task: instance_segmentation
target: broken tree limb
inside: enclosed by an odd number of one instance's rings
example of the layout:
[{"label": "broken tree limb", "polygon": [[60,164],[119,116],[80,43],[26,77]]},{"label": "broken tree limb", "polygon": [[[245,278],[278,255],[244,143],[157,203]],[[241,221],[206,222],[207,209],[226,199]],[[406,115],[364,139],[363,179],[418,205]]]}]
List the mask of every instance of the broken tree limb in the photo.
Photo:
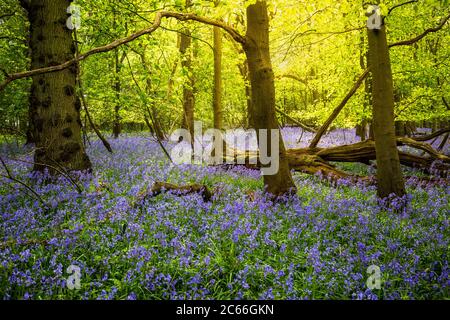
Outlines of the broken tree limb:
[{"label": "broken tree limb", "polygon": [[447,156],[433,149],[431,145],[427,143],[417,141],[410,138],[402,137],[398,137],[397,140],[397,144],[400,145],[404,145],[412,147],[423,151],[429,154],[433,159],[442,161],[445,163],[450,163],[450,157]]},{"label": "broken tree limb", "polygon": [[369,74],[371,68],[367,68],[363,72],[350,90],[338,106],[334,109],[332,113],[329,117],[317,132],[315,136],[310,143],[310,148],[313,148],[317,146],[321,138],[325,133],[328,129],[331,124],[337,117],[342,110],[350,99],[353,96]]},{"label": "broken tree limb", "polygon": [[437,149],[438,152],[442,152],[442,151],[444,148],[449,138],[450,134],[450,133],[447,133],[442,140],[440,144]]},{"label": "broken tree limb", "polygon": [[316,155],[304,154],[289,154],[289,149],[287,156],[288,156],[290,168],[295,170],[301,172],[314,175],[320,174],[329,179],[335,181],[345,178],[350,178],[354,180],[363,180],[366,178],[350,174],[338,169],[337,168],[320,157]]},{"label": "broken tree limb", "polygon": [[289,120],[293,122],[293,123],[297,125],[304,130],[308,132],[315,133],[316,131],[315,129],[306,125],[295,119],[294,119],[278,108],[276,108],[276,111],[280,114],[284,116]]},{"label": "broken tree limb", "polygon": [[178,186],[174,184],[163,182],[155,182],[151,188],[143,193],[139,195],[139,199],[143,201],[148,198],[153,197],[165,192],[171,192],[175,194],[182,195],[190,194],[195,193],[200,194],[205,202],[211,201],[212,197],[212,193],[206,185],[196,184],[187,185],[183,186]]},{"label": "broken tree limb", "polygon": [[432,133],[428,135],[418,136],[412,137],[413,140],[423,142],[431,140],[442,135],[450,132],[450,127],[448,128],[442,129]]}]

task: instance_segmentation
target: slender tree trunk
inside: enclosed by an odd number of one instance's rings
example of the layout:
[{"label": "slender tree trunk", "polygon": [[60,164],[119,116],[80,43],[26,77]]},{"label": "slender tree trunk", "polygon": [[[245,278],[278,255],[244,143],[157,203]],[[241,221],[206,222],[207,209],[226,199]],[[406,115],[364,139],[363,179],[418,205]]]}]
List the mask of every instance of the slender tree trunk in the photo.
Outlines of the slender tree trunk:
[{"label": "slender tree trunk", "polygon": [[[35,102],[33,98],[33,92],[31,92],[30,93],[29,99],[28,114],[28,118],[26,130],[26,140],[25,144],[30,144],[35,143],[35,134],[36,136],[33,119],[36,113],[36,106]],[[32,58],[31,44],[31,40],[32,36],[31,34],[33,26],[35,28],[37,27],[30,24],[29,28],[26,30],[28,34],[28,54],[31,61],[30,70],[37,69],[40,65],[37,60]],[[29,21],[31,22],[32,18],[31,12],[30,5],[29,1],[23,0],[19,0],[21,6],[25,11],[27,15]],[[31,91],[35,89],[31,88]]]},{"label": "slender tree trunk", "polygon": [[249,76],[248,63],[246,59],[245,61],[244,61],[238,65],[239,69],[240,72],[245,84],[246,106],[247,107],[246,112],[247,117],[246,121],[249,128],[254,128],[253,110],[252,106],[251,89],[250,81]]},{"label": "slender tree trunk", "polygon": [[[274,75],[271,62],[269,46],[269,21],[266,1],[259,1],[247,7],[247,26],[246,41],[244,47],[248,62],[250,78],[252,90],[252,104],[254,113],[255,129],[279,129],[275,113],[275,96]],[[277,173],[273,175],[264,175],[264,183],[267,187],[267,192],[277,196],[293,192],[295,192],[296,188],[292,178],[283,140],[280,133],[279,146],[279,169]],[[258,144],[260,148],[263,143],[271,147],[271,140],[269,133],[266,140],[262,142],[258,134]]]},{"label": "slender tree trunk", "polygon": [[[214,49],[214,82],[213,101],[214,123],[214,128],[219,129],[223,129],[223,120],[222,97],[222,33],[221,28],[215,26],[213,27]],[[215,7],[219,4],[218,0],[215,1]]]},{"label": "slender tree trunk", "polygon": [[[158,140],[164,140],[165,138],[164,133],[162,129],[158,112],[155,107],[155,103],[153,99],[152,100],[149,110],[148,108],[150,120],[152,120],[153,126],[151,126],[154,130],[154,134],[156,134]],[[152,83],[152,76],[151,78],[152,73],[151,69],[147,62],[145,52],[140,55],[142,64],[147,73],[146,82],[146,94],[154,99],[155,94]]]},{"label": "slender tree trunk", "polygon": [[113,131],[114,138],[118,138],[121,132],[120,113],[119,115],[120,107],[121,86],[120,75],[120,67],[119,54],[118,50],[114,50],[115,72],[115,77],[114,88],[116,99],[116,103],[114,107]]},{"label": "slender tree trunk", "polygon": [[[365,95],[363,105],[364,111],[364,116],[360,123],[357,127],[357,134],[361,139],[361,141],[364,141],[371,136],[369,130],[371,119],[366,117],[367,111],[371,109],[372,103],[371,89],[372,87],[372,78],[370,73],[364,80],[364,91]],[[360,37],[360,65],[362,70],[368,69],[369,65],[369,59],[366,40],[365,39],[365,31],[362,29]],[[365,6],[363,0],[363,8]]]},{"label": "slender tree trunk", "polygon": [[405,193],[404,181],[401,169],[395,134],[394,115],[394,97],[392,73],[386,35],[386,29],[384,24],[380,30],[375,30],[368,29],[369,51],[369,64],[371,68],[373,79],[372,88],[373,110],[373,130],[375,142],[377,165],[378,197],[384,198],[393,193],[402,197]]},{"label": "slender tree trunk", "polygon": [[[179,50],[183,59],[181,63],[183,71],[187,73],[188,80],[185,84],[183,88],[183,107],[182,128],[188,129],[191,135],[192,143],[194,138],[194,110],[195,102],[194,89],[195,81],[192,72],[192,52],[191,43],[192,45],[191,33],[189,29],[186,27],[180,37],[180,46]],[[186,7],[189,7],[191,4],[191,0],[186,0]]]},{"label": "slender tree trunk", "polygon": [[[32,78],[32,88],[31,99],[33,107],[32,120],[34,127],[36,147],[34,158],[35,162],[34,170],[41,171],[49,166],[55,167],[55,163],[69,170],[83,170],[91,168],[91,163],[84,149],[81,136],[80,101],[76,94],[76,65],[65,70],[36,76]],[[66,26],[67,15],[66,10],[70,2],[63,0],[47,0],[39,1],[31,1],[29,8],[29,14],[31,29],[31,38],[30,42],[32,54],[32,68],[58,65],[74,57],[75,49],[70,30]],[[52,169],[48,167],[50,173],[55,173]]]},{"label": "slender tree trunk", "polygon": [[[170,101],[172,97],[172,95],[174,84],[174,79],[176,71],[178,67],[178,62],[179,62],[178,58],[174,61],[170,74],[168,84],[167,94],[166,96],[168,101]],[[179,47],[179,44],[177,44],[177,47]]]},{"label": "slender tree trunk", "polygon": [[[213,29],[214,51],[214,78],[213,101],[213,112],[214,128],[219,130],[223,130],[223,119],[222,96],[222,56],[223,52],[222,47],[222,37],[223,37],[221,28],[214,26]],[[224,140],[222,135],[219,136],[221,137],[215,136],[214,145],[211,154],[211,159],[215,160],[221,158],[216,156],[216,152],[222,148],[222,154],[226,154],[226,141]],[[221,0],[215,0],[215,6],[217,7]]]}]

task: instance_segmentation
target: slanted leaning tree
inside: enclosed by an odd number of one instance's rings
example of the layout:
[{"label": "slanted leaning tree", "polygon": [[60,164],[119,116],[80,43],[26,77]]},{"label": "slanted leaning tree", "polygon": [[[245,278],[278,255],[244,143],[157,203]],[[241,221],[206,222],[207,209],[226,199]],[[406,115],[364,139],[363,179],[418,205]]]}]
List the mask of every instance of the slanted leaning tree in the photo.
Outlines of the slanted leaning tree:
[{"label": "slanted leaning tree", "polygon": [[[69,170],[85,170],[91,168],[91,163],[85,151],[81,138],[80,101],[76,94],[76,66],[72,65],[71,67],[60,71],[32,76],[31,99],[31,120],[36,150],[34,156],[34,171],[42,171],[47,167],[50,173],[55,173],[55,167],[63,167]],[[72,31],[67,28],[66,21],[68,16],[66,11],[70,2],[63,0],[32,0],[20,2],[27,11],[30,22],[30,46],[33,69],[59,65],[74,58],[75,48],[72,38]]]},{"label": "slanted leaning tree", "polygon": [[402,197],[405,193],[405,186],[400,163],[395,132],[394,117],[394,101],[393,80],[389,52],[389,48],[387,43],[386,28],[383,22],[384,18],[380,17],[381,25],[379,29],[375,28],[368,28],[368,40],[369,46],[368,63],[372,73],[372,91],[373,129],[375,144],[377,167],[377,180],[378,184],[377,193],[380,198],[385,198],[392,194]]}]

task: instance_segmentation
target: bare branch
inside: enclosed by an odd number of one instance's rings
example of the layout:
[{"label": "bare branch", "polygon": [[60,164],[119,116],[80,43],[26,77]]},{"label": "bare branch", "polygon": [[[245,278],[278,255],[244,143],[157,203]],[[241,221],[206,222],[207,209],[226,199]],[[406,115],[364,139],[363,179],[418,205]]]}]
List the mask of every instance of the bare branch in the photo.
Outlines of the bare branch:
[{"label": "bare branch", "polygon": [[439,25],[433,28],[430,28],[426,30],[421,34],[411,39],[390,44],[389,47],[390,48],[398,46],[404,46],[411,45],[419,41],[429,34],[429,33],[433,33],[437,32],[442,29],[450,18],[450,14],[443,18]]},{"label": "bare branch", "polygon": [[6,175],[0,174],[0,177],[2,177],[10,180],[22,186],[36,197],[41,204],[48,209],[49,207],[38,193],[31,187],[22,181],[15,178],[4,161],[2,157],[0,157],[0,161],[6,172]]},{"label": "bare branch", "polygon": [[400,7],[407,5],[407,4],[416,3],[419,1],[417,0],[410,0],[412,1],[407,1],[407,2],[396,5],[395,5],[391,8],[389,10],[387,16],[389,16],[393,10],[394,10]]},{"label": "bare branch", "polygon": [[23,72],[8,75],[4,81],[0,85],[0,92],[10,83],[15,80],[35,76],[41,74],[59,71],[66,69],[76,63],[86,59],[90,56],[95,54],[107,52],[115,49],[120,46],[124,45],[139,38],[144,35],[150,34],[160,27],[162,18],[174,18],[181,21],[195,21],[219,27],[226,31],[234,40],[245,45],[246,39],[241,35],[235,29],[223,22],[203,17],[198,16],[194,14],[188,13],[187,14],[181,13],[161,11],[156,14],[153,24],[148,28],[139,31],[127,37],[116,40],[106,45],[95,48],[88,51],[71,60],[65,62],[59,65],[41,68]]}]

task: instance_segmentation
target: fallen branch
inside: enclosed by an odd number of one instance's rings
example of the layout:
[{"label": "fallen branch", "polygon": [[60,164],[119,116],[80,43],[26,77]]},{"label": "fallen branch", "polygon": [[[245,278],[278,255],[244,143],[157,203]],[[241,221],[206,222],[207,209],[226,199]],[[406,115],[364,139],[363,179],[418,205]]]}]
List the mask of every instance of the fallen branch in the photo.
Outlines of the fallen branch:
[{"label": "fallen branch", "polygon": [[442,152],[442,151],[447,143],[448,139],[449,141],[450,133],[447,133],[442,140],[440,144],[437,149],[438,152]]},{"label": "fallen branch", "polygon": [[429,154],[433,159],[442,161],[445,163],[450,163],[450,157],[447,156],[433,149],[432,146],[426,143],[417,141],[410,138],[402,137],[398,137],[397,140],[397,144],[400,145],[404,145],[412,147],[423,151]]},{"label": "fallen branch", "polygon": [[442,135],[447,133],[450,132],[450,127],[448,128],[442,129],[428,135],[413,137],[412,138],[413,140],[422,142],[431,140]]},{"label": "fallen branch", "polygon": [[151,188],[138,196],[139,200],[143,201],[144,200],[150,197],[154,197],[162,193],[167,192],[171,192],[175,194],[182,195],[190,194],[195,193],[200,194],[205,202],[211,201],[212,195],[211,191],[209,190],[207,186],[199,184],[194,184],[182,186],[178,186],[170,183],[162,182],[155,182]]},{"label": "fallen branch", "polygon": [[5,178],[22,186],[32,194],[46,209],[50,208],[47,204],[37,192],[31,187],[22,181],[14,177],[8,167],[4,161],[2,157],[0,157],[0,161],[6,172],[6,175],[0,174],[0,178],[1,177]]},{"label": "fallen branch", "polygon": [[[338,180],[344,178],[350,178],[359,181],[367,181],[368,177],[356,176],[345,172],[336,168],[329,162],[356,162],[370,165],[370,161],[376,160],[375,142],[372,139],[353,144],[339,146],[328,148],[304,148],[290,149],[286,150],[286,155],[291,169],[310,174],[316,174],[321,173],[332,180]],[[442,177],[447,177],[450,167],[450,157],[444,155],[436,151],[428,144],[415,141],[409,138],[398,138],[396,143],[400,146],[404,145],[424,151],[430,156],[426,157],[399,151],[400,162],[406,166],[420,169],[427,172],[439,173]],[[234,151],[233,157],[228,156],[224,157],[224,161],[232,162],[245,165],[248,168],[256,169],[260,167],[258,152],[244,152]],[[440,163],[435,161],[440,159]]]}]

